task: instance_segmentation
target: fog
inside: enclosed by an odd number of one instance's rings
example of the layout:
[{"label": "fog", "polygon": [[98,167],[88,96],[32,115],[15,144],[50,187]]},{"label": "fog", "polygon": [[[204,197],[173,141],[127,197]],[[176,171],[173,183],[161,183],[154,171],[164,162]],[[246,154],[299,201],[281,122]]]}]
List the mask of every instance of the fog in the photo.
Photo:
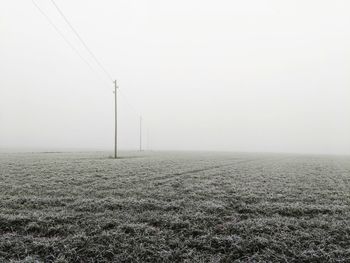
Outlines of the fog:
[{"label": "fog", "polygon": [[[94,1],[90,0],[55,0],[57,4],[105,68],[118,82],[120,90],[118,94],[119,149],[137,149],[139,142],[139,114],[143,116],[143,148],[153,150],[197,150],[350,154],[350,1],[298,0],[293,1],[269,0],[228,1],[188,0],[169,1],[153,0]],[[114,135],[114,102],[113,85],[69,28],[50,1],[36,0],[37,3],[94,69],[89,68],[52,27],[31,1],[7,0],[0,2],[0,149],[83,149],[112,150]]]}]

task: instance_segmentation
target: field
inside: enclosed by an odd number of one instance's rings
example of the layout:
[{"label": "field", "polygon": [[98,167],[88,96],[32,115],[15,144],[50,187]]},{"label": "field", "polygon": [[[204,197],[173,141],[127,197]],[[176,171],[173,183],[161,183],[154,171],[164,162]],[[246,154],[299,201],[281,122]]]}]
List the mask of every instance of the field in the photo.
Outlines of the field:
[{"label": "field", "polygon": [[159,153],[123,153],[123,158],[116,160],[109,158],[109,152],[85,153],[24,153],[0,154],[0,262],[310,262],[350,262],[350,156],[317,156],[310,155],[167,152]]}]

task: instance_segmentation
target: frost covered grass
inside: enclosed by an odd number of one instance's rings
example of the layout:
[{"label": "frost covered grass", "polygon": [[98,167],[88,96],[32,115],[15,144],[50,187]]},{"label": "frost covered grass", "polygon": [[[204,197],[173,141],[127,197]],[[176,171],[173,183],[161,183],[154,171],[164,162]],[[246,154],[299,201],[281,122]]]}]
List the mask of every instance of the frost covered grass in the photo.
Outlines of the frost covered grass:
[{"label": "frost covered grass", "polygon": [[144,153],[140,154],[124,153],[125,157],[117,160],[109,158],[107,153],[50,153],[0,154],[0,262],[202,262],[350,262],[350,157],[264,154],[198,153],[169,153]]}]

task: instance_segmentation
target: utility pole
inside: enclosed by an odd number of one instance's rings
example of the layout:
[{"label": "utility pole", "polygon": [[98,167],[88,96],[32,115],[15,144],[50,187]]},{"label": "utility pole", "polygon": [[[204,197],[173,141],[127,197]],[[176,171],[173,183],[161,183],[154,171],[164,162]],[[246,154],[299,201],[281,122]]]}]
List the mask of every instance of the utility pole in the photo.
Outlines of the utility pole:
[{"label": "utility pole", "polygon": [[114,95],[115,103],[115,135],[114,152],[114,158],[117,159],[117,88],[118,90],[117,82],[118,81],[114,80],[114,93],[115,97]]},{"label": "utility pole", "polygon": [[147,138],[146,137],[147,141],[147,145],[146,143],[147,151],[150,151],[149,144],[149,129],[147,129],[147,136],[146,134]]},{"label": "utility pole", "polygon": [[140,116],[140,132],[139,130],[140,134],[139,149],[140,153],[142,150],[142,116]]}]

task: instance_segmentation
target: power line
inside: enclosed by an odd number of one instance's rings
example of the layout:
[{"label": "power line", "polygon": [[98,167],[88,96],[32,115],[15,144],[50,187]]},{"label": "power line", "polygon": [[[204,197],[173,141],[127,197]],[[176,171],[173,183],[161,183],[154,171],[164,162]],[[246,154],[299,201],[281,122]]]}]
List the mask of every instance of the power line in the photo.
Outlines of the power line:
[{"label": "power line", "polygon": [[129,102],[128,98],[122,90],[119,90],[120,93],[122,97],[124,97],[125,104],[126,103],[129,107],[129,108],[133,110],[134,113],[138,116],[140,116],[141,115],[139,110],[138,110]]},{"label": "power line", "polygon": [[[62,32],[37,4],[34,0],[32,0],[32,1],[35,6],[47,20],[52,26],[56,31],[72,49],[90,68],[92,70],[99,75],[94,68],[79,52],[70,41],[66,38]],[[67,23],[71,28],[73,31],[82,42],[87,50],[91,53],[92,57],[94,57],[95,61],[104,69],[102,65],[97,59],[85,43],[77,32],[72,26],[58,7],[53,0],[51,0],[55,6]],[[137,110],[129,101],[126,95],[119,89],[120,94],[124,97],[126,103],[134,112],[138,116],[140,115],[140,111]],[[107,71],[105,72],[109,79],[113,80],[114,81]]]},{"label": "power line", "polygon": [[[108,79],[114,82],[115,88],[115,118],[117,117],[117,111],[116,113],[117,105],[117,99],[116,95],[117,89],[116,83],[108,72],[103,66],[77,32],[53,0],[51,0],[54,5],[60,14],[87,50],[106,75]],[[89,67],[89,68],[100,76],[100,72],[99,74],[95,69],[80,53],[77,48],[75,48],[73,44],[68,40],[62,32],[54,23],[49,17],[37,4],[34,0],[31,1],[34,5],[47,20],[56,31],[72,49]],[[128,100],[125,94],[121,93],[129,107],[139,116],[141,116],[140,111],[136,110]],[[117,157],[116,148],[117,150],[117,137],[116,139],[117,133],[117,120],[115,119],[115,157]],[[140,136],[142,136],[141,133],[141,129],[140,132]],[[141,145],[141,140],[140,143]]]},{"label": "power line", "polygon": [[[88,67],[98,75],[100,76],[100,75],[95,69],[80,53],[77,48],[75,48],[73,44],[67,39],[63,33],[54,23],[49,17],[37,4],[34,0],[32,0],[32,2],[34,5],[46,19],[51,25],[55,30],[70,47],[87,65]],[[126,103],[134,112],[138,116],[140,115],[140,111],[136,110],[129,101],[127,97],[124,93],[119,90],[120,94],[124,97]]]},{"label": "power line", "polygon": [[70,47],[88,66],[90,69],[96,73],[97,73],[90,63],[83,57],[70,41],[66,38],[62,32],[53,22],[46,14],[37,4],[34,0],[32,0],[32,2],[34,5],[39,11],[46,19],[56,31]]},{"label": "power line", "polygon": [[74,33],[78,38],[83,45],[95,61],[100,67],[105,74],[106,74],[107,78],[113,82],[114,81],[112,77],[105,68],[102,64],[97,58],[91,50],[87,45],[75,28],[72,25],[67,18],[63,13],[59,7],[57,5],[54,0],[51,0],[51,1],[57,10]]}]

